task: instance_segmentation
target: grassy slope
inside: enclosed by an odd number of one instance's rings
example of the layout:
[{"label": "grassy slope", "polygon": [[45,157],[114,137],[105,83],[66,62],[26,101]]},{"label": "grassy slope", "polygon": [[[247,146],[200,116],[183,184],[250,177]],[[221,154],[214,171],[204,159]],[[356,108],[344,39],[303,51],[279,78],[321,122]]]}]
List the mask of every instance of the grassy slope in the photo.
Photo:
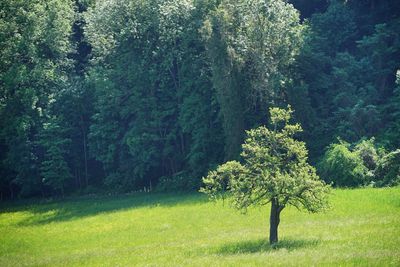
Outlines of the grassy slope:
[{"label": "grassy slope", "polygon": [[292,208],[283,210],[280,228],[281,241],[276,249],[271,249],[267,241],[269,207],[251,209],[247,215],[243,215],[225,205],[209,203],[204,196],[197,194],[183,196],[163,195],[149,195],[67,201],[54,203],[16,206],[0,209],[0,266],[47,265],[122,266],[143,265],[182,266],[193,265],[197,266],[282,265],[374,265],[379,266],[400,265],[400,187],[388,189],[335,190],[331,198],[332,210],[323,214],[312,214],[302,213]]}]

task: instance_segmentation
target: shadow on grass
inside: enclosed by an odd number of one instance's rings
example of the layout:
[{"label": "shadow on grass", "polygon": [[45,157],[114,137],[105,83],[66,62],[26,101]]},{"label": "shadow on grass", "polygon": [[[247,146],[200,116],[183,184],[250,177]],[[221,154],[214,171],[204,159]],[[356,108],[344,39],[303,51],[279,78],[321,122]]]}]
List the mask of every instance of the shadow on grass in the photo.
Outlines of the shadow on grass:
[{"label": "shadow on grass", "polygon": [[284,249],[290,251],[302,248],[313,247],[318,245],[319,241],[317,240],[300,240],[284,239],[276,244],[270,245],[268,239],[260,239],[258,240],[244,241],[226,244],[222,246],[217,248],[214,253],[222,255],[237,254],[262,253],[278,250]]},{"label": "shadow on grass", "polygon": [[79,198],[59,200],[43,202],[29,203],[12,203],[9,205],[0,207],[0,214],[5,212],[9,213],[18,212],[28,212],[30,215],[15,224],[19,226],[28,226],[46,224],[54,222],[60,222],[73,220],[96,215],[102,213],[109,213],[127,210],[131,210],[141,208],[146,208],[167,207],[181,205],[189,205],[206,202],[207,198],[199,193],[185,194],[142,193],[136,193],[138,194],[115,196],[108,196]]}]

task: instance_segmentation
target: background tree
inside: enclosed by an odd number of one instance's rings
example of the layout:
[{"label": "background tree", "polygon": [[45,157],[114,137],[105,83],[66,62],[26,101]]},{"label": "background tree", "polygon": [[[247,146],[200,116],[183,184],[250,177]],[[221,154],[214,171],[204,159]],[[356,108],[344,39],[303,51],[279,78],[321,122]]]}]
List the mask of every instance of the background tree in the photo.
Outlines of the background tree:
[{"label": "background tree", "polygon": [[212,1],[126,1],[99,1],[86,15],[86,34],[93,48],[92,66],[88,73],[96,95],[95,112],[90,130],[90,145],[92,153],[103,165],[106,173],[105,184],[112,188],[126,190],[154,186],[162,179],[164,188],[176,178],[177,183],[171,187],[179,186],[180,177],[185,176],[190,183],[182,181],[182,188],[189,189],[199,186],[201,176],[207,172],[209,166],[219,159],[222,155],[220,146],[216,143],[221,139],[221,128],[218,116],[218,106],[216,105],[204,45],[199,32],[205,17],[213,6]]},{"label": "background tree", "polygon": [[298,12],[289,4],[284,1],[262,1],[258,0],[244,1],[223,0],[210,14],[205,22],[202,31],[205,39],[212,72],[212,81],[217,93],[217,99],[220,105],[225,137],[225,159],[232,159],[237,158],[243,138],[244,130],[260,123],[265,117],[265,106],[282,104],[287,100],[286,93],[287,86],[291,78],[291,67],[301,46],[303,27],[300,23]]},{"label": "background tree", "polygon": [[396,149],[396,148],[400,147],[400,70],[397,70],[396,75],[396,83],[397,85],[393,91],[393,95],[385,108],[385,113],[387,114],[389,122],[387,131],[385,133],[386,146],[392,149]]},{"label": "background tree", "polygon": [[291,105],[295,109],[294,118],[305,130],[297,136],[308,144],[310,162],[320,162],[327,147],[339,138],[349,143],[349,150],[367,166],[367,181],[376,180],[374,154],[367,143],[357,148],[361,141],[375,137],[375,145],[393,151],[399,148],[399,86],[396,82],[396,72],[400,67],[400,0],[330,0],[247,1],[241,0],[76,0],[72,1],[50,0],[2,0],[0,7],[0,198],[43,196],[50,187],[42,182],[41,169],[44,151],[38,139],[46,124],[53,123],[51,118],[57,118],[57,125],[66,130],[56,133],[58,140],[70,139],[64,159],[74,179],[67,183],[66,192],[87,192],[91,190],[129,191],[158,186],[162,190],[188,190],[200,187],[202,176],[221,162],[238,158],[246,130],[267,123],[266,107]]},{"label": "background tree", "polygon": [[22,196],[40,195],[44,191],[40,176],[36,138],[46,119],[43,115],[54,95],[66,85],[71,64],[68,56],[73,50],[70,39],[74,17],[73,2],[57,0],[45,1],[38,0],[30,1],[21,1],[7,0],[0,3],[0,117],[0,127],[1,157],[4,177],[0,178],[6,180],[10,192],[9,196],[13,198],[15,190]]},{"label": "background tree", "polygon": [[54,191],[64,196],[66,184],[71,180],[72,176],[68,165],[66,159],[68,153],[67,148],[72,139],[64,137],[67,130],[67,128],[60,126],[59,119],[52,117],[45,124],[39,135],[39,143],[43,149],[44,153],[43,158],[41,161],[40,172],[43,183],[49,186]]},{"label": "background tree", "polygon": [[[398,28],[399,8],[399,2],[390,0],[380,1],[344,1],[338,0],[325,2],[326,8],[321,8],[319,1],[309,1],[306,6],[297,0],[292,2],[301,10],[308,5],[319,11],[312,13],[307,23],[310,27],[305,36],[305,42],[297,62],[296,77],[292,100],[307,99],[299,105],[293,104],[299,114],[295,114],[305,128],[305,139],[310,145],[310,157],[315,161],[320,157],[325,147],[334,142],[338,136],[351,143],[356,143],[365,138],[377,137],[377,143],[393,144],[394,140],[388,140],[384,135],[388,130],[391,119],[390,113],[386,108],[391,101],[395,86],[395,72],[399,65],[399,32]],[[298,97],[300,89],[305,93]],[[303,116],[309,113],[313,116]]]},{"label": "background tree", "polygon": [[301,126],[297,124],[289,124],[292,111],[289,106],[288,110],[277,108],[270,108],[271,125],[269,129],[263,126],[247,131],[247,137],[242,147],[242,163],[235,161],[231,161],[219,166],[217,170],[209,172],[208,176],[203,179],[204,185],[201,191],[215,198],[228,191],[231,195],[232,203],[235,208],[243,210],[252,205],[265,205],[271,202],[270,225],[270,244],[278,242],[278,226],[280,222],[280,213],[286,206],[291,205],[312,212],[317,212],[326,207],[329,188],[317,175],[315,169],[308,164],[305,143],[294,139],[295,134],[301,131]]}]

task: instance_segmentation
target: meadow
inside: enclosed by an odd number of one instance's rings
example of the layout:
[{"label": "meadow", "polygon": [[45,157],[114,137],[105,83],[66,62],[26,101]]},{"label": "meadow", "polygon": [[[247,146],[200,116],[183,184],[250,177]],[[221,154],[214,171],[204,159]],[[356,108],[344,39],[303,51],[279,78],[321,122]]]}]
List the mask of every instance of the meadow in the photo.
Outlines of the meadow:
[{"label": "meadow", "polygon": [[301,212],[293,208],[286,208],[282,213],[281,223],[279,227],[280,241],[274,248],[268,244],[269,206],[252,208],[246,215],[230,208],[227,203],[217,202],[209,202],[205,196],[197,193],[177,195],[169,194],[141,194],[107,197],[88,197],[45,202],[41,200],[34,204],[10,203],[0,204],[0,266],[293,266],[334,266],[341,265],[400,266],[400,187],[393,188],[335,189],[330,197],[331,209],[325,213],[313,214]]}]

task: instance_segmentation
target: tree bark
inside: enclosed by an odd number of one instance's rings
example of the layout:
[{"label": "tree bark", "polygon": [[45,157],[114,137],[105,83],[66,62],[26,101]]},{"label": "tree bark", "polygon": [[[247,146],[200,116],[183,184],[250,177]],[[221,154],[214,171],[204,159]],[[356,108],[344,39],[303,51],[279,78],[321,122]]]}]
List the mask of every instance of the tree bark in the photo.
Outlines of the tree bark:
[{"label": "tree bark", "polygon": [[280,221],[280,212],[282,211],[283,207],[280,206],[278,201],[275,197],[271,202],[270,224],[270,232],[269,241],[271,245],[278,242],[278,228]]}]

